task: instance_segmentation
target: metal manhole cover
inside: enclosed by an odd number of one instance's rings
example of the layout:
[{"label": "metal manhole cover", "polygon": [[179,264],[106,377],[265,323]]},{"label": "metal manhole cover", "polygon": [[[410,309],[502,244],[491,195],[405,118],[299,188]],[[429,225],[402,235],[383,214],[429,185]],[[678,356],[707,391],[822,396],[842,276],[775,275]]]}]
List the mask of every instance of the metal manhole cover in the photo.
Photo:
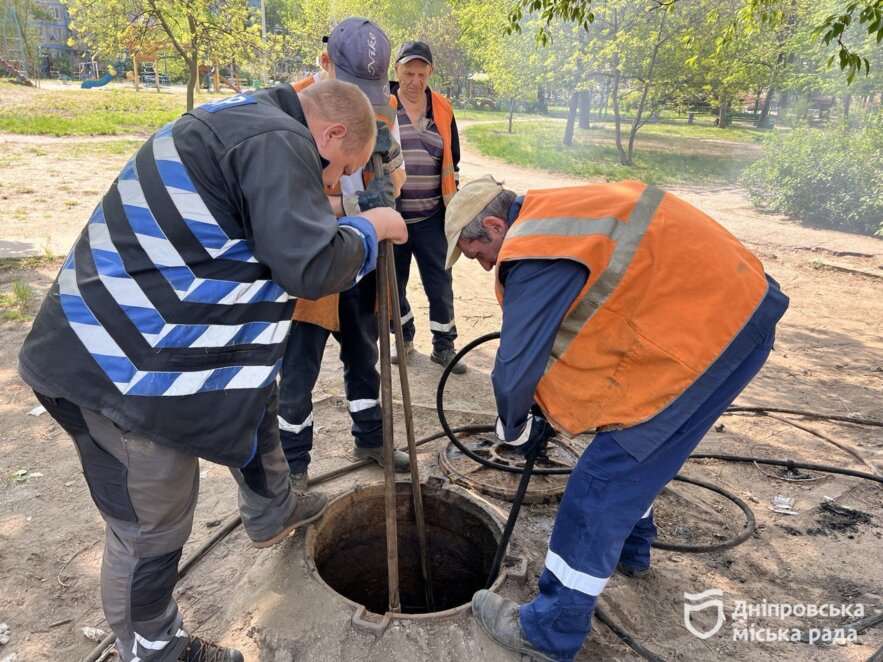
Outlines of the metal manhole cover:
[{"label": "metal manhole cover", "polygon": [[[485,467],[466,456],[452,443],[448,443],[440,453],[440,465],[447,476],[455,483],[493,497],[509,501],[514,499],[521,475]],[[461,442],[474,453],[493,461],[515,467],[524,467],[524,458],[516,449],[495,439],[491,433],[459,436]],[[526,503],[546,503],[556,501],[563,492],[569,475],[532,475],[524,501]],[[571,442],[556,437],[550,440],[547,447],[548,460],[537,460],[535,467],[574,467],[581,453]]]}]

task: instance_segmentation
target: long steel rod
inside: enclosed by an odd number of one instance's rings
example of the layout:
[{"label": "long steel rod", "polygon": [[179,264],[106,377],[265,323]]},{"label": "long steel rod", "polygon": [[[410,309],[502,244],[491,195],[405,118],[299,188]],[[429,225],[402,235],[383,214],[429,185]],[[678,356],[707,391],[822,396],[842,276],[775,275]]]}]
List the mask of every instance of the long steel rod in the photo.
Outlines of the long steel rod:
[{"label": "long steel rod", "polygon": [[379,247],[376,266],[381,388],[383,449],[385,484],[385,507],[387,554],[389,599],[389,612],[400,613],[399,571],[397,535],[396,495],[394,457],[395,451],[393,433],[393,407],[391,377],[390,345],[388,328],[389,312],[389,274],[387,266],[388,256],[388,242],[384,241]]},{"label": "long steel rod", "polygon": [[431,579],[428,542],[418,464],[411,398],[402,325],[395,265],[392,244],[387,244],[387,265],[391,290],[390,295],[392,317],[397,353],[400,358],[398,365],[403,407],[404,411],[412,490],[420,557],[420,565],[427,608],[429,612],[435,612],[435,604]]}]

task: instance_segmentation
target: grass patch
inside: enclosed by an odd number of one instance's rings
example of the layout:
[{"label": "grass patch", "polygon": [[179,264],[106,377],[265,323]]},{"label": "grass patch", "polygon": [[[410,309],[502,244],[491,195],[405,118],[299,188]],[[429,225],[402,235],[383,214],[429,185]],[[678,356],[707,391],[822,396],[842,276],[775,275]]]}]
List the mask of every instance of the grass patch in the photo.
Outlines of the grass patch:
[{"label": "grass patch", "polygon": [[[454,115],[457,120],[477,121],[504,120],[508,120],[509,113],[508,110],[494,111],[489,111],[469,109],[454,109]],[[513,117],[515,120],[532,116],[521,113],[515,113]]]},{"label": "grass patch", "polygon": [[147,93],[130,90],[83,90],[77,89],[47,90],[0,84],[0,97],[6,97],[0,104],[0,131],[19,134],[63,136],[96,135],[112,135],[134,133],[150,133],[184,113],[185,103],[181,95]]},{"label": "grass patch", "polygon": [[0,271],[14,270],[38,270],[50,268],[58,269],[63,261],[64,257],[50,254],[44,248],[44,254],[39,256],[13,257],[0,258]]},{"label": "grass patch", "polygon": [[31,319],[28,310],[32,301],[34,293],[30,285],[19,279],[12,281],[12,287],[11,292],[0,294],[0,311],[2,311],[5,319],[13,321],[21,321]]},{"label": "grass patch", "polygon": [[682,125],[658,124],[643,128],[637,138],[634,168],[620,165],[612,126],[595,124],[593,130],[576,130],[573,146],[567,147],[561,144],[564,128],[563,121],[546,120],[514,125],[514,134],[507,134],[505,123],[487,123],[468,127],[463,132],[467,140],[484,154],[513,164],[542,169],[582,178],[616,180],[632,178],[655,184],[736,183],[742,170],[761,156],[763,150],[752,144],[754,139],[750,129],[719,129]]}]

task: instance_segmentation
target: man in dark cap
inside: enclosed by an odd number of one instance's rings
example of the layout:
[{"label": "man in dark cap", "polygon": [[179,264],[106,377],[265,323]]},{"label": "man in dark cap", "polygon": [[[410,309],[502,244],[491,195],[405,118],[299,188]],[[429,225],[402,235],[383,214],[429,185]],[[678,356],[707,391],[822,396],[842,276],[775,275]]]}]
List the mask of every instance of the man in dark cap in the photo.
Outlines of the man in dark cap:
[{"label": "man in dark cap", "polygon": [[[446,367],[455,354],[454,342],[457,336],[454,313],[451,270],[445,268],[446,244],[444,229],[445,209],[458,187],[459,139],[451,101],[429,88],[428,82],[433,70],[433,57],[429,45],[420,41],[404,42],[397,55],[395,69],[398,82],[393,84],[392,91],[399,100],[398,115],[406,164],[407,179],[396,205],[408,225],[409,237],[407,242],[395,248],[395,256],[405,344],[405,357],[394,356],[394,363],[412,354],[415,331],[414,316],[406,295],[412,256],[416,259],[428,301],[433,348],[430,358],[434,362]],[[456,373],[465,372],[466,366],[459,362],[452,371]]]}]

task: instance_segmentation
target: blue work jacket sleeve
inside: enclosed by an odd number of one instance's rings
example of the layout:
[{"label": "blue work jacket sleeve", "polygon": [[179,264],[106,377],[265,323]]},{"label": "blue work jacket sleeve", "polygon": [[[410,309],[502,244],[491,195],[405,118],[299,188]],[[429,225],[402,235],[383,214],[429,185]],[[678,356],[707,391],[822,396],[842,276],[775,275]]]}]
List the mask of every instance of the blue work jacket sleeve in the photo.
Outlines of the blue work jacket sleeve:
[{"label": "blue work jacket sleeve", "polygon": [[565,315],[588,279],[589,271],[584,265],[570,260],[558,259],[554,260],[532,259],[502,264],[501,278],[504,288],[501,338],[492,375],[497,411],[504,428],[506,441],[514,440],[520,435],[532,404],[537,385],[543,374],[558,330]]}]

